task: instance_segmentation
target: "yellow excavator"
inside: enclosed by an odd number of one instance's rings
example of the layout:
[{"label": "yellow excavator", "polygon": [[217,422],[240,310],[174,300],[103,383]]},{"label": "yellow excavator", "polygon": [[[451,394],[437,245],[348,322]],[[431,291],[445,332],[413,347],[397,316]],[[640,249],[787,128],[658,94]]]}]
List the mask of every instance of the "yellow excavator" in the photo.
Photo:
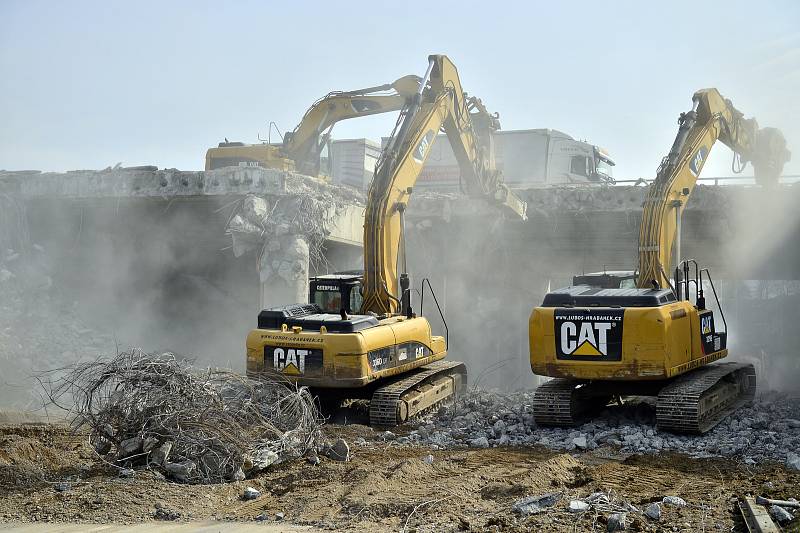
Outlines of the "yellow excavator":
[{"label": "yellow excavator", "polygon": [[[541,306],[534,309],[529,320],[530,360],[533,373],[554,378],[536,389],[534,400],[534,419],[541,425],[572,426],[580,423],[607,405],[611,399],[628,395],[657,396],[656,413],[658,429],[689,433],[705,433],[727,415],[754,397],[757,382],[753,365],[733,363],[708,364],[727,357],[727,327],[709,271],[692,260],[680,260],[680,218],[713,145],[718,140],[732,149],[741,169],[749,161],[753,164],[756,181],[763,184],[775,183],[790,155],[780,130],[759,127],[755,119],[747,119],[714,88],[695,92],[691,111],[680,114],[678,134],[668,155],[664,158],[645,198],[639,236],[638,273],[630,272],[579,276],[572,286],[548,293]],[[710,287],[725,329],[720,328],[712,310],[707,308],[704,293]],[[669,274],[677,263],[672,281]]]},{"label": "yellow excavator", "polygon": [[456,68],[445,55],[431,55],[427,71],[408,105],[403,108],[389,142],[381,155],[368,193],[364,229],[364,285],[357,276],[335,275],[315,278],[311,283],[311,303],[265,309],[258,316],[258,327],[247,336],[247,373],[253,377],[265,372],[278,372],[298,384],[311,387],[325,405],[342,399],[369,398],[369,416],[372,426],[392,427],[443,401],[453,398],[466,384],[467,371],[463,363],[443,360],[447,354],[447,337],[433,335],[429,321],[422,315],[426,287],[439,307],[429,283],[424,279],[421,286],[420,316],[411,307],[411,286],[406,267],[404,235],[404,214],[415,183],[439,131],[443,128],[457,156],[467,194],[488,199],[515,217],[524,217],[526,205],[505,187],[494,164],[492,132],[500,127],[497,115],[490,115],[479,99],[467,96],[461,86]]},{"label": "yellow excavator", "polygon": [[329,149],[330,134],[333,127],[338,121],[401,110],[415,93],[420,81],[419,76],[407,75],[392,83],[351,91],[334,91],[317,100],[307,111],[295,129],[285,134],[282,143],[277,145],[268,143],[252,144],[225,141],[206,152],[205,170],[234,166],[257,166],[285,171],[295,171],[309,176],[327,178],[330,174],[329,158],[324,155]]}]

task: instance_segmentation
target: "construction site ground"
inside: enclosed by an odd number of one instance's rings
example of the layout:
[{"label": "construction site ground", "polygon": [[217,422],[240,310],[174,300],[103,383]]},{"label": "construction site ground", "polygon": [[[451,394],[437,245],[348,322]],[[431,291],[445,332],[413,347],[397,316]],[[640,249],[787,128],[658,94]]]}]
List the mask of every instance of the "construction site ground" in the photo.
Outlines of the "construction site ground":
[{"label": "construction site ground", "polygon": [[[537,447],[470,448],[441,450],[383,442],[378,433],[362,425],[326,426],[327,438],[344,437],[351,445],[351,458],[347,463],[324,458],[316,466],[302,459],[273,466],[253,479],[219,485],[188,485],[171,482],[149,470],[137,470],[132,477],[120,478],[118,469],[99,460],[84,435],[76,434],[63,424],[32,423],[21,417],[0,414],[0,523],[16,531],[74,530],[74,524],[84,524],[84,531],[139,531],[130,526],[144,522],[163,530],[251,531],[256,524],[263,531],[470,531],[606,531],[606,513],[569,513],[569,501],[602,491],[618,502],[629,502],[639,509],[670,494],[685,499],[687,507],[664,506],[658,523],[636,513],[628,513],[629,531],[745,531],[737,506],[737,497],[748,494],[779,498],[795,494],[800,486],[800,475],[779,464],[748,465],[737,461],[718,459],[693,459],[675,454],[622,456],[611,446],[571,455]],[[537,514],[523,516],[511,510],[515,500],[553,492],[563,494],[557,503]],[[261,491],[259,498],[246,502],[241,497],[246,486]],[[361,436],[367,443],[359,446],[352,444]]]}]

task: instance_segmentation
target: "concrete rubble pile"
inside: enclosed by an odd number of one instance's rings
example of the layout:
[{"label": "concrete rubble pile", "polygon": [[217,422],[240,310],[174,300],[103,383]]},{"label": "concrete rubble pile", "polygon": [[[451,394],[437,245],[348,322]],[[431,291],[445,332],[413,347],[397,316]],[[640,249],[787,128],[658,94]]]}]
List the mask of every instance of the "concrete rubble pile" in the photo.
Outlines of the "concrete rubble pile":
[{"label": "concrete rubble pile", "polygon": [[94,449],[109,462],[120,467],[120,475],[133,475],[132,469],[148,468],[183,483],[215,483],[244,479],[274,464],[301,457],[319,445],[321,419],[309,392],[268,377],[256,381],[227,370],[211,369],[199,370],[170,353],[148,354],[137,349],[112,357],[76,365],[70,373],[45,383],[46,393],[54,404],[68,410],[76,430],[88,429]]},{"label": "concrete rubble pile", "polygon": [[464,395],[456,405],[443,407],[434,415],[420,421],[407,436],[398,437],[390,432],[383,434],[383,438],[402,444],[419,444],[436,448],[538,445],[557,450],[590,450],[609,445],[624,453],[652,454],[667,451],[685,453],[694,457],[726,456],[738,458],[748,464],[770,461],[779,461],[792,468],[792,461],[800,462],[794,451],[800,449],[800,399],[777,393],[762,394],[752,404],[737,411],[705,435],[681,435],[658,431],[655,424],[655,407],[648,399],[638,399],[621,406],[611,406],[591,421],[575,428],[538,427],[533,419],[533,392],[517,392],[506,394],[481,390],[473,390]]}]

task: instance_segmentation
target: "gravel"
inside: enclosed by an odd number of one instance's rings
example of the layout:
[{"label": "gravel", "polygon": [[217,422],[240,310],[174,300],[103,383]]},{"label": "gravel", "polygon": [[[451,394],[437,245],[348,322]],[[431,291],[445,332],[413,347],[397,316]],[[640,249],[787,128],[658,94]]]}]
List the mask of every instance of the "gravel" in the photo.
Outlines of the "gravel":
[{"label": "gravel", "polygon": [[705,435],[683,435],[660,431],[655,426],[654,398],[636,398],[621,406],[610,406],[588,423],[572,428],[538,427],[533,419],[533,391],[506,393],[474,389],[466,393],[457,404],[440,408],[437,413],[418,421],[407,436],[399,437],[389,432],[380,434],[381,440],[404,444],[417,444],[439,449],[466,447],[484,448],[504,445],[515,446],[539,445],[559,451],[593,450],[602,446],[616,447],[623,453],[656,454],[666,451],[683,453],[696,458],[719,456],[735,458],[753,464],[769,461],[785,462],[788,466],[800,469],[800,458],[792,450],[800,449],[800,398],[773,392],[760,394],[750,405],[740,409]]}]

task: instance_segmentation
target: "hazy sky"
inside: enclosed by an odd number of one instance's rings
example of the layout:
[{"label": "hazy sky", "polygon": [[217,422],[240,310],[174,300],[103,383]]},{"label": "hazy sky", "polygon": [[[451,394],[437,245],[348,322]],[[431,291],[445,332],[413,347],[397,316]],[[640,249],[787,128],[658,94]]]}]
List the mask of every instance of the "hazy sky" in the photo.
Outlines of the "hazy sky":
[{"label": "hazy sky", "polygon": [[[293,128],[309,105],[329,90],[347,90],[388,82],[407,73],[424,74],[429,53],[446,53],[457,64],[465,90],[482,98],[490,110],[499,112],[503,129],[554,128],[608,148],[617,162],[617,178],[650,177],[675,137],[678,113],[689,108],[694,90],[714,85],[747,115],[783,130],[795,155],[785,173],[800,174],[800,2],[794,1],[520,2],[352,2],[54,1],[0,1],[0,168],[59,170],[147,164],[184,169],[202,169],[205,150],[224,138],[254,142],[272,120],[284,131]],[[333,132],[336,138],[368,137],[376,140],[390,132],[395,117],[383,116],[339,124]],[[704,175],[730,175],[730,150],[718,146]]]}]

